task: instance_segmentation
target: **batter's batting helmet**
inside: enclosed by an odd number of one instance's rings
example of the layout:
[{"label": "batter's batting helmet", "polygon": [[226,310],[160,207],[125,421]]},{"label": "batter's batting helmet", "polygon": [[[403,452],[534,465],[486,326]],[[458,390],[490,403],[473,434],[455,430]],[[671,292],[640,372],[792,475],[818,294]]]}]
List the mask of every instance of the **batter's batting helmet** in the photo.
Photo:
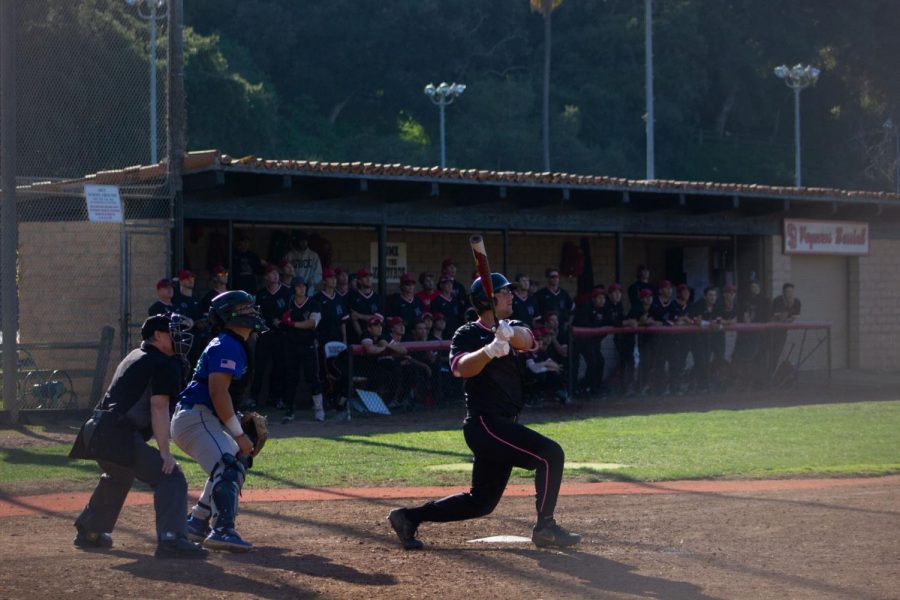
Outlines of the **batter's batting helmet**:
[{"label": "batter's batting helmet", "polygon": [[[491,305],[487,297],[480,276],[472,284],[470,288],[470,297],[472,304],[478,312],[491,309]],[[501,289],[508,288],[511,284],[504,275],[497,273],[491,273],[491,282],[495,293]]]},{"label": "batter's batting helmet", "polygon": [[259,332],[265,331],[267,328],[258,308],[255,304],[255,296],[240,290],[234,290],[225,292],[214,297],[211,302],[210,309],[210,320],[214,325],[222,327],[229,325],[240,327],[246,327]]}]

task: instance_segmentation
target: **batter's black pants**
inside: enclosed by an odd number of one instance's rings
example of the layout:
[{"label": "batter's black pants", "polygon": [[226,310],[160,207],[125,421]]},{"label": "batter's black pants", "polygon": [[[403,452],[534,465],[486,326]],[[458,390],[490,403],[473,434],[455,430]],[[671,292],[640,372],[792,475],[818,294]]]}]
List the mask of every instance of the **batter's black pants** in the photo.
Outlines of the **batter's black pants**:
[{"label": "batter's black pants", "polygon": [[162,459],[158,450],[144,442],[140,435],[135,433],[133,437],[135,461],[133,466],[127,467],[105,460],[96,461],[104,471],[90,500],[75,522],[76,526],[88,532],[105,533],[112,532],[135,478],[149,485],[153,491],[158,540],[168,539],[167,534],[186,534],[187,488],[186,479],[177,465],[168,476],[162,472]]},{"label": "batter's black pants", "polygon": [[484,516],[491,513],[498,503],[505,489],[513,466],[535,471],[536,509],[539,521],[553,517],[561,482],[564,463],[564,452],[558,443],[507,418],[481,415],[467,417],[463,427],[464,439],[475,456],[472,474],[472,483],[470,491],[429,502],[418,508],[406,509],[407,517],[415,523],[460,521]]}]

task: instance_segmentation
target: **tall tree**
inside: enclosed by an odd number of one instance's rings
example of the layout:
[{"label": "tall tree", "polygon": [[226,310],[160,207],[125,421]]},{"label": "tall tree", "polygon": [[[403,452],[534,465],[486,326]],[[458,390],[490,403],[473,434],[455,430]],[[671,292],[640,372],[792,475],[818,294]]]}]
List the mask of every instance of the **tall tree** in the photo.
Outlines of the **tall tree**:
[{"label": "tall tree", "polygon": [[540,13],[544,20],[544,39],[545,43],[544,50],[542,113],[543,165],[545,173],[550,171],[550,99],[551,45],[552,36],[551,13],[562,4],[563,0],[530,0],[530,4],[533,10]]}]

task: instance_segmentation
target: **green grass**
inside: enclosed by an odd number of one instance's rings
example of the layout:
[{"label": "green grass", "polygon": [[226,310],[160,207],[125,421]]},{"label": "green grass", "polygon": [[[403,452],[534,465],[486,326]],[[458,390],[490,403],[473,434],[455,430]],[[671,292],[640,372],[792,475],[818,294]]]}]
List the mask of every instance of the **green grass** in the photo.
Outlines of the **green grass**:
[{"label": "green grass", "polygon": [[[586,481],[621,479],[649,481],[706,478],[761,478],[821,475],[833,476],[876,475],[900,472],[900,401],[889,401],[774,408],[590,418],[534,424],[530,426],[561,443],[570,462],[622,463],[625,467],[609,471],[586,469],[569,470],[565,478]],[[465,485],[468,481],[468,473],[434,471],[427,466],[467,462],[471,457],[458,428],[452,430],[272,439],[258,459],[247,485],[254,487],[303,487],[385,485]],[[0,488],[48,490],[48,484],[63,489],[95,480],[98,472],[94,463],[67,459],[68,444],[40,448],[0,449]],[[192,487],[199,487],[206,478],[191,459],[178,455]],[[528,477],[528,472],[516,470],[513,477]]]}]

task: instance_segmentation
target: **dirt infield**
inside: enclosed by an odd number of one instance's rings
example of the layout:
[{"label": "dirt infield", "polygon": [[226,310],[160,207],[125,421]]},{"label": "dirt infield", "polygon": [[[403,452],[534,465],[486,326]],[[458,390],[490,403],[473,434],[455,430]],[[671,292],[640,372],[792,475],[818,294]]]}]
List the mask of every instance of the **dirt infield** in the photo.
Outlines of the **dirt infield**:
[{"label": "dirt infield", "polygon": [[[248,497],[242,508],[241,530],[258,548],[246,555],[216,554],[206,562],[159,561],[152,557],[154,544],[152,507],[138,503],[123,510],[112,551],[84,552],[71,546],[73,506],[52,504],[30,515],[2,519],[0,598],[80,596],[155,598],[165,597],[480,598],[900,598],[900,476],[869,479],[687,482],[661,484],[606,484],[609,494],[563,495],[557,513],[563,523],[586,536],[575,551],[538,550],[529,543],[483,544],[469,541],[498,534],[528,536],[533,508],[528,489],[515,489],[488,518],[458,524],[424,524],[419,533],[427,545],[423,552],[401,551],[383,518],[398,496],[422,493],[422,489],[369,492],[343,489],[340,502],[319,489],[319,501]],[[19,499],[19,504],[40,504],[34,497]]]}]

